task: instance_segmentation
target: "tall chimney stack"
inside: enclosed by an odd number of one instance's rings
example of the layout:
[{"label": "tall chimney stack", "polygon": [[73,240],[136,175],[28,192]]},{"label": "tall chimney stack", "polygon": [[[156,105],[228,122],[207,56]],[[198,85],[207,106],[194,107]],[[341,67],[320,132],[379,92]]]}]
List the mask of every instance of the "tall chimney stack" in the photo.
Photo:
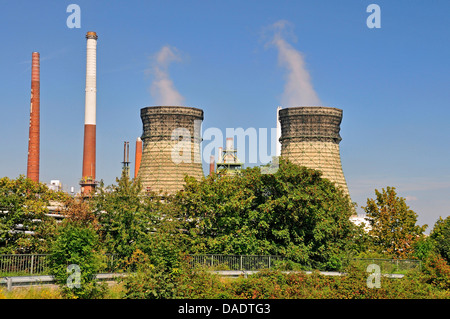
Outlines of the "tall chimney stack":
[{"label": "tall chimney stack", "polygon": [[98,35],[94,32],[91,31],[86,34],[87,43],[86,64],[86,78],[85,101],[85,115],[84,138],[83,163],[82,174],[82,179],[80,182],[82,195],[89,195],[95,191],[96,183],[95,179],[96,161],[96,50]]},{"label": "tall chimney stack", "polygon": [[139,170],[142,157],[142,141],[140,137],[139,136],[136,140],[135,160],[134,178],[137,178],[137,175]]},{"label": "tall chimney stack", "polygon": [[31,88],[30,114],[29,135],[28,150],[27,173],[27,177],[36,182],[39,182],[40,138],[40,56],[38,52],[32,52],[32,65]]}]

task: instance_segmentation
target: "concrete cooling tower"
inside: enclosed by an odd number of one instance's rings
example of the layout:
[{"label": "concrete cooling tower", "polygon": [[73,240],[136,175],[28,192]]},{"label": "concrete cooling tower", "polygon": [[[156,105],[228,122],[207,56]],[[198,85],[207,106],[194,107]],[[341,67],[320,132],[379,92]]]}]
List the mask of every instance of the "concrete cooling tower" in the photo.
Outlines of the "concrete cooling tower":
[{"label": "concrete cooling tower", "polygon": [[349,194],[347,184],[343,173],[340,156],[339,144],[341,140],[340,131],[340,125],[343,113],[341,109],[326,107],[290,107],[279,110],[279,119],[281,126],[281,156],[298,165],[314,169],[319,170],[323,173],[322,177],[326,178],[334,182],[343,189],[346,194]]},{"label": "concrete cooling tower", "polygon": [[146,107],[141,109],[141,117],[143,124],[143,134],[141,138],[143,142],[143,151],[138,176],[141,180],[144,190],[172,194],[183,188],[185,174],[193,177],[199,180],[204,176],[203,173],[200,144],[202,140],[201,135],[201,125],[203,118],[203,110],[191,107],[169,106],[154,106],[152,107]]}]

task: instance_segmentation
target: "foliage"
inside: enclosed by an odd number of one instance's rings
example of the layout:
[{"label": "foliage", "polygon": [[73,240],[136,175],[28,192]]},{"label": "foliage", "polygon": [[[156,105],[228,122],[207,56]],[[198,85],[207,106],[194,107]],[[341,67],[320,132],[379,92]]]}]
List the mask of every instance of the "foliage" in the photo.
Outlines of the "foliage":
[{"label": "foliage", "polygon": [[189,266],[187,255],[179,254],[176,262],[169,265],[164,263],[142,265],[137,271],[124,279],[124,298],[131,299],[163,299],[186,298],[221,298],[225,296],[224,286],[218,278],[218,277],[201,268],[194,268]]},{"label": "foliage", "polygon": [[[52,245],[49,258],[50,264],[50,271],[59,285],[64,296],[68,298],[80,298],[84,299],[101,297],[105,292],[105,287],[96,283],[96,275],[102,267],[102,254],[99,248],[98,237],[94,229],[91,225],[84,225],[80,223],[65,221],[58,229],[58,233],[55,241]],[[76,281],[77,274],[68,268],[71,265],[76,265],[79,269],[79,285]]]},{"label": "foliage", "polygon": [[423,274],[426,282],[442,290],[450,290],[450,267],[443,257],[438,254],[432,254],[426,261],[424,264]]},{"label": "foliage", "polygon": [[435,224],[433,229],[429,237],[433,240],[436,249],[443,258],[450,264],[450,216],[444,219],[440,216]]},{"label": "foliage", "polygon": [[434,253],[436,249],[436,245],[434,240],[432,238],[428,237],[422,237],[414,243],[413,248],[413,257],[414,257],[420,260],[426,260]]},{"label": "foliage", "polygon": [[261,174],[259,167],[247,168],[238,175],[211,175],[199,181],[188,177],[183,191],[178,193],[175,199],[181,219],[185,221],[184,228],[188,231],[187,242],[191,252],[231,254],[280,254],[296,262],[318,268],[335,269],[341,267],[341,260],[356,249],[361,234],[349,219],[354,209],[348,197],[330,181],[322,178],[319,171],[297,166],[280,158],[279,168],[275,174]]},{"label": "foliage", "polygon": [[97,189],[97,195],[90,200],[90,204],[99,224],[98,232],[102,243],[107,253],[114,254],[116,258],[124,261],[131,256],[136,249],[141,248],[146,245],[147,234],[152,227],[153,222],[147,212],[144,204],[145,200],[141,197],[141,185],[139,181],[130,179],[124,171],[121,177],[116,179],[117,185],[112,185],[105,188],[102,183]]},{"label": "foliage", "polygon": [[230,299],[354,299],[403,299],[450,298],[449,292],[445,287],[436,285],[430,282],[432,275],[427,277],[417,272],[407,273],[403,279],[393,279],[381,277],[381,288],[369,288],[367,284],[368,273],[363,270],[350,266],[346,270],[347,274],[342,276],[325,276],[316,271],[309,275],[301,271],[285,273],[272,270],[263,270],[246,278],[242,276],[236,279],[224,280],[202,268],[194,269],[181,266],[168,272],[155,267],[140,271],[125,279],[125,297],[138,299],[167,298],[181,298],[192,299],[196,298],[211,299],[225,298]]},{"label": "foliage", "polygon": [[375,189],[376,199],[367,199],[367,206],[362,207],[365,211],[371,227],[369,234],[371,236],[373,245],[376,251],[385,253],[395,258],[407,258],[413,251],[413,246],[416,241],[422,237],[427,225],[421,226],[416,225],[417,218],[417,214],[407,206],[404,198],[396,196],[395,187],[388,187],[380,192]]},{"label": "foliage", "polygon": [[[53,218],[47,217],[48,209],[51,200],[64,200],[68,195],[50,190],[44,183],[37,183],[21,175],[15,180],[4,177],[0,179],[0,253],[44,253],[48,251],[48,244],[53,235],[56,223]],[[26,231],[31,232],[31,234],[24,232]]]}]

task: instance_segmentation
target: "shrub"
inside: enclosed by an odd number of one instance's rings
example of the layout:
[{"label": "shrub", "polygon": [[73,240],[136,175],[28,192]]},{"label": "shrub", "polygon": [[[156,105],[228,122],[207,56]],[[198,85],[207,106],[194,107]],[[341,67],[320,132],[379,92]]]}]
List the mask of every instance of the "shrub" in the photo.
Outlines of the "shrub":
[{"label": "shrub", "polygon": [[137,271],[124,279],[124,288],[125,290],[124,297],[130,299],[163,299],[186,298],[192,299],[195,298],[228,298],[225,284],[219,280],[217,276],[208,272],[203,268],[194,268],[190,267],[185,257],[181,254],[177,263],[172,263],[169,268],[166,263],[150,264],[141,264]]},{"label": "shrub", "polygon": [[[100,285],[96,282],[96,275],[99,271],[101,267],[102,258],[98,248],[98,237],[93,228],[88,226],[82,226],[71,223],[65,223],[59,230],[57,237],[51,248],[50,259],[50,271],[60,286],[63,296],[67,298],[81,298],[86,299],[99,298],[104,295],[106,288],[104,284]],[[79,282],[73,280],[78,277],[78,274],[75,269],[71,270],[68,266],[75,265],[79,270]]]},{"label": "shrub", "polygon": [[444,258],[437,254],[433,254],[429,259],[425,261],[424,266],[423,272],[426,282],[440,289],[445,290],[450,290],[450,267],[447,263]]}]

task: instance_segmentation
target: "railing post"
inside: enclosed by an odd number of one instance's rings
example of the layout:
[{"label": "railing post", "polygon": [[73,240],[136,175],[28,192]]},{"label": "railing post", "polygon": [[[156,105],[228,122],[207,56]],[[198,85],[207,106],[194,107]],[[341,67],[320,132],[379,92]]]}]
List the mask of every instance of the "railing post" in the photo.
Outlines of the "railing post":
[{"label": "railing post", "polygon": [[12,289],[12,279],[13,278],[9,277],[7,279],[7,291],[11,291]]},{"label": "railing post", "polygon": [[268,267],[270,270],[271,266],[271,258],[269,254],[269,256],[268,259],[269,257],[268,263]]},{"label": "railing post", "polygon": [[243,257],[244,256],[240,255],[240,269],[242,272],[243,268],[243,259],[242,261]]},{"label": "railing post", "polygon": [[33,274],[34,260],[34,254],[32,254],[31,257],[31,263],[30,270],[30,274]]}]

